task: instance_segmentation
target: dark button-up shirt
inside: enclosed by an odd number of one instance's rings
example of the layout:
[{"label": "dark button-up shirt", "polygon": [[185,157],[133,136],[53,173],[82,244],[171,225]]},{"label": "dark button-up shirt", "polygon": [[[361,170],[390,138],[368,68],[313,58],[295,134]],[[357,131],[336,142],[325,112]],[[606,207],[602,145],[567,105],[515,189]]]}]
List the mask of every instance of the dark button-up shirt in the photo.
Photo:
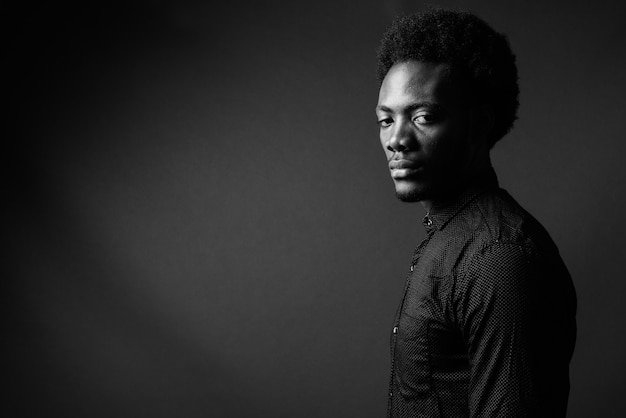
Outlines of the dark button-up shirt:
[{"label": "dark button-up shirt", "polygon": [[574,346],[576,330],[575,321],[576,299],[573,283],[555,245],[545,229],[504,190],[499,188],[493,169],[480,175],[451,205],[432,209],[424,219],[427,235],[415,251],[401,304],[396,315],[392,333],[392,363],[388,415],[395,418],[424,417],[565,417],[569,390],[568,369]]}]

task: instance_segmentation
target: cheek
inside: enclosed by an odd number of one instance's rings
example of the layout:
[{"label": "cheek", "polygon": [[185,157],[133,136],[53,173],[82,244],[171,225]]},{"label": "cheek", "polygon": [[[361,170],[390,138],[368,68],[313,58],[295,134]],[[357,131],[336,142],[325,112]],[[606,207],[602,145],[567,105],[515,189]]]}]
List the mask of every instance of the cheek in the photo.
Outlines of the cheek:
[{"label": "cheek", "polygon": [[468,144],[468,134],[466,130],[456,126],[448,126],[438,132],[438,133],[431,143],[431,153],[443,162],[449,165],[455,164],[467,158],[469,149]]},{"label": "cheek", "polygon": [[393,154],[393,151],[390,151],[387,147],[387,142],[386,138],[384,138],[382,134],[381,134],[379,138],[380,140],[380,144],[388,160]]}]

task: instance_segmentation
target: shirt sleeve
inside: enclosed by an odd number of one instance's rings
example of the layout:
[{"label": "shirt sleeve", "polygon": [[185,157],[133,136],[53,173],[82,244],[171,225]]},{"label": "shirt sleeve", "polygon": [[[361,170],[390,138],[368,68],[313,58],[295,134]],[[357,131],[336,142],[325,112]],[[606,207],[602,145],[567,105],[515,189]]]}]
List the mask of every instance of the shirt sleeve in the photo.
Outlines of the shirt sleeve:
[{"label": "shirt sleeve", "polygon": [[523,246],[511,243],[495,242],[476,254],[470,263],[466,274],[457,285],[455,310],[467,348],[470,366],[469,403],[471,417],[516,417],[535,416],[536,404],[533,390],[534,356],[532,343],[534,308],[538,305],[534,304],[533,288],[535,269],[532,258]]}]

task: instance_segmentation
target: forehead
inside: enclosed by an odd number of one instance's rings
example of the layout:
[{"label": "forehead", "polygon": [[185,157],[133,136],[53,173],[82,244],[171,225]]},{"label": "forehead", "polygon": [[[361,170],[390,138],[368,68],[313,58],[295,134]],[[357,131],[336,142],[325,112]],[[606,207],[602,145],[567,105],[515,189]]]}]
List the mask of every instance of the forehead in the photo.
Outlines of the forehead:
[{"label": "forehead", "polygon": [[452,82],[449,65],[415,61],[408,61],[395,64],[390,68],[380,87],[378,105],[391,108],[407,105],[416,101],[436,103],[452,100],[453,96]]}]

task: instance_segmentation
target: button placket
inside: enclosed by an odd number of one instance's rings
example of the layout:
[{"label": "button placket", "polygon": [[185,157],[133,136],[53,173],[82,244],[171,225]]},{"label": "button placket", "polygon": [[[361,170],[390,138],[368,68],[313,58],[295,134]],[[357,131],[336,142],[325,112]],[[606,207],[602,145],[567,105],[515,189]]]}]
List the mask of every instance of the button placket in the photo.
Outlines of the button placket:
[{"label": "button placket", "polygon": [[[405,286],[403,297],[398,312],[392,332],[391,369],[390,375],[388,411],[389,415],[391,413],[392,405],[392,399],[394,395],[393,390],[393,380],[395,373],[395,361],[396,353],[397,335],[400,317],[402,313],[408,290],[410,285],[410,281],[417,263],[422,252],[434,234],[434,230],[430,228],[427,228],[427,234],[415,250],[413,255],[413,259],[410,268],[410,272],[407,276]],[[426,225],[426,216],[424,219],[424,224]],[[430,225],[432,225],[432,221],[428,219],[430,221]]]}]

